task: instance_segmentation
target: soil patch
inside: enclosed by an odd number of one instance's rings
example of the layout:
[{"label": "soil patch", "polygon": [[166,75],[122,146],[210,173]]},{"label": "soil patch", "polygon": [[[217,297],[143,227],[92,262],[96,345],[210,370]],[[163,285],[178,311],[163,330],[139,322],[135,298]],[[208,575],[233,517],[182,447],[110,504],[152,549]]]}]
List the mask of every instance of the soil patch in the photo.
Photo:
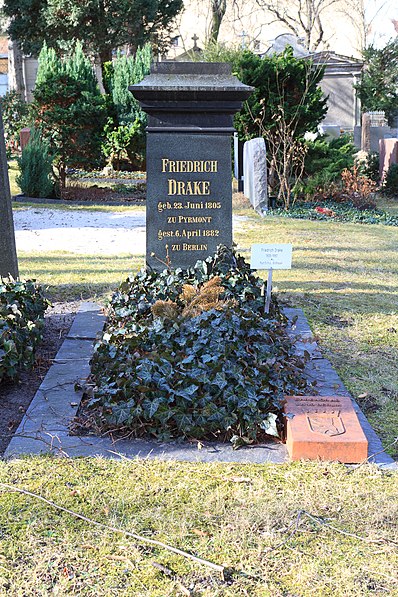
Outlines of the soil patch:
[{"label": "soil patch", "polygon": [[18,381],[10,382],[3,382],[0,387],[0,406],[1,410],[0,425],[0,456],[3,455],[14,433],[22,419],[24,414],[46,374],[63,341],[67,335],[80,304],[80,300],[67,303],[55,303],[46,311],[45,318],[44,338],[36,353],[35,365],[31,371],[22,370]]}]

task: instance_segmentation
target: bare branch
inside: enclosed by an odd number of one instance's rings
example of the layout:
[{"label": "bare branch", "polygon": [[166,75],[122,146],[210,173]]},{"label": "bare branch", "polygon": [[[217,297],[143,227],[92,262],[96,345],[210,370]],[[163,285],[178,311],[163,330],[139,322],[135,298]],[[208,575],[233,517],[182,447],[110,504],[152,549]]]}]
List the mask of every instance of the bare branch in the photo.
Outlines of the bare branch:
[{"label": "bare branch", "polygon": [[[342,0],[256,0],[258,5],[276,18],[276,20],[282,23],[295,35],[299,37],[304,37],[305,41],[305,45],[308,50],[316,50],[324,40],[324,27],[325,19],[330,16],[326,13],[334,6],[338,9],[343,5]],[[354,7],[354,3],[358,0],[347,0],[344,4],[347,13]]]}]

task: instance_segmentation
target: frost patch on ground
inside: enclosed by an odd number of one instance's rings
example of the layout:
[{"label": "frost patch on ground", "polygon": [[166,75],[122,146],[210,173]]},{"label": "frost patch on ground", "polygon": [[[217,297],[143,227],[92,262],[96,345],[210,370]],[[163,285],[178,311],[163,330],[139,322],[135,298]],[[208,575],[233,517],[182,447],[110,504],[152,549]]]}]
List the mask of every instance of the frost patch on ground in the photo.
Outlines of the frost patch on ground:
[{"label": "frost patch on ground", "polygon": [[146,219],[145,210],[129,214],[117,212],[74,211],[43,209],[32,207],[14,212],[14,222],[17,250],[22,251],[46,252],[51,251],[65,251],[81,254],[91,254],[116,255],[125,254],[140,255],[145,254],[145,225]]}]

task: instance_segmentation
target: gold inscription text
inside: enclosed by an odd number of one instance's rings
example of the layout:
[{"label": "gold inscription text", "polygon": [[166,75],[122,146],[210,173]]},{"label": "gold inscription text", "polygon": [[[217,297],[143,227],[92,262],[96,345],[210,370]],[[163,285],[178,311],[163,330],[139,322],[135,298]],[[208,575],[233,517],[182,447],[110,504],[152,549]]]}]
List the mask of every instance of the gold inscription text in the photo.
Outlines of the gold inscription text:
[{"label": "gold inscription text", "polygon": [[178,181],[174,179],[168,179],[168,195],[210,195],[210,181]]},{"label": "gold inscription text", "polygon": [[162,172],[175,173],[214,173],[218,172],[218,160],[171,160],[164,158],[162,160]]}]

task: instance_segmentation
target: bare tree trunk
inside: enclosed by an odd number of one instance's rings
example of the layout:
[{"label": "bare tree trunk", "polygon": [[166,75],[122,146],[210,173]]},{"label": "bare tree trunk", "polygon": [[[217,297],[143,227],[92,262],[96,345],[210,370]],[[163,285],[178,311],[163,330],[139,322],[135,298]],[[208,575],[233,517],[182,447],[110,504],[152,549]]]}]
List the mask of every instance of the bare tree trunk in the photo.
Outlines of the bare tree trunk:
[{"label": "bare tree trunk", "polygon": [[226,11],[227,4],[226,0],[211,0],[211,5],[212,19],[210,27],[209,40],[210,43],[217,43],[219,33],[222,21]]},{"label": "bare tree trunk", "polygon": [[5,277],[11,275],[14,279],[18,278],[18,263],[16,249],[10,191],[4,134],[2,116],[0,107],[0,276]]},{"label": "bare tree trunk", "polygon": [[97,80],[98,84],[101,94],[105,94],[106,92],[104,87],[103,78],[103,72],[102,67],[101,60],[99,56],[98,55],[95,59],[94,66],[94,70]]},{"label": "bare tree trunk", "polygon": [[8,47],[8,81],[9,89],[17,91],[21,96],[24,96],[24,88],[23,65],[23,57],[21,49],[17,41],[9,40]]}]

